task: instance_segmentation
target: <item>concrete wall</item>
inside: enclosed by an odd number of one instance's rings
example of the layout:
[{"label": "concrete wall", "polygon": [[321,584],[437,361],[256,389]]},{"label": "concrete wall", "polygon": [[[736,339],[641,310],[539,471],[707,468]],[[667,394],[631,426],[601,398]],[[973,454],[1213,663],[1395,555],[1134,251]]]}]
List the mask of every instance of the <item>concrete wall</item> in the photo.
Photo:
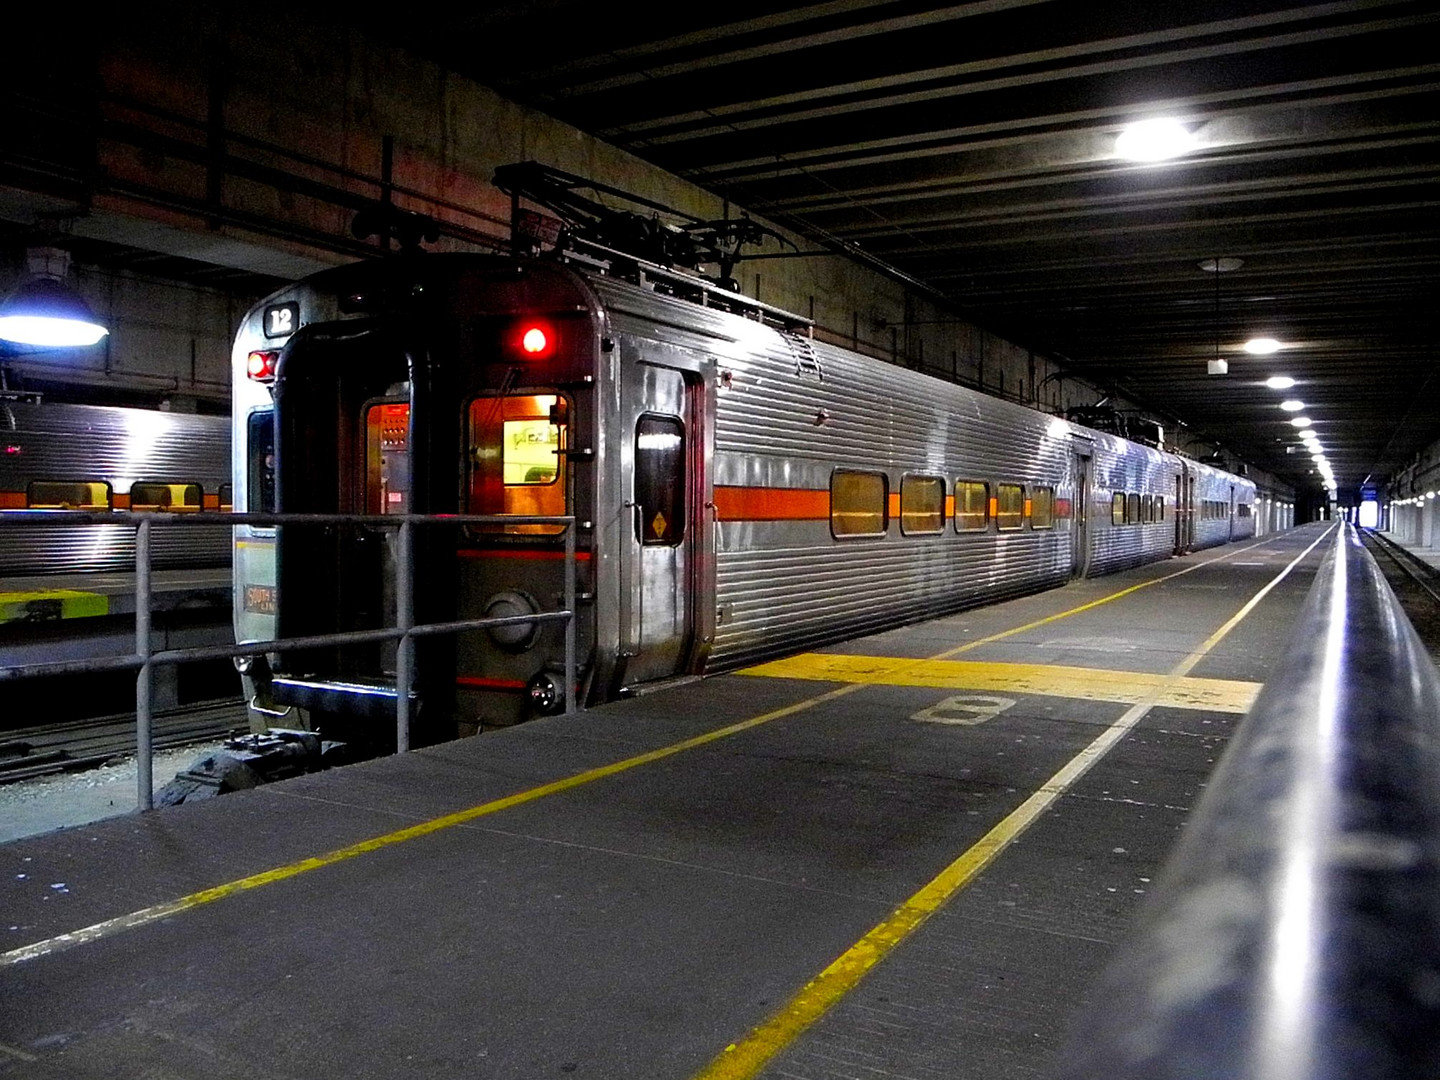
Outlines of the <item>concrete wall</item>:
[{"label": "concrete wall", "polygon": [[1378,494],[1382,510],[1382,522],[1400,539],[1415,546],[1440,549],[1440,441],[1425,448],[1407,466],[1392,477],[1387,487]]}]

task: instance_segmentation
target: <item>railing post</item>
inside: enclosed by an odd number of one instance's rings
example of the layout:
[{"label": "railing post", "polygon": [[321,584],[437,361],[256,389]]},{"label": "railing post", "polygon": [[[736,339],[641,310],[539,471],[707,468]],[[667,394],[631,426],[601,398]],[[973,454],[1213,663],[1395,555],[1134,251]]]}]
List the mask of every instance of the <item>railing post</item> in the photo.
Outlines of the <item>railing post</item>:
[{"label": "railing post", "polygon": [[578,522],[572,517],[565,535],[565,607],[570,613],[565,625],[565,715],[574,715],[577,710],[576,698],[577,666],[576,659],[577,639],[576,584],[576,534]]},{"label": "railing post", "polygon": [[413,675],[413,639],[409,633],[413,627],[413,526],[408,514],[399,527],[396,588],[397,628],[405,633],[397,642],[396,681],[396,739],[397,753],[406,753],[410,748],[410,692]]},{"label": "railing post", "polygon": [[135,596],[135,626],[136,652],[141,662],[136,679],[136,720],[137,804],[140,811],[153,810],[152,709],[152,692],[153,670],[150,659],[152,653],[151,634],[151,597],[150,518],[142,518],[137,524],[135,553],[136,569]]}]

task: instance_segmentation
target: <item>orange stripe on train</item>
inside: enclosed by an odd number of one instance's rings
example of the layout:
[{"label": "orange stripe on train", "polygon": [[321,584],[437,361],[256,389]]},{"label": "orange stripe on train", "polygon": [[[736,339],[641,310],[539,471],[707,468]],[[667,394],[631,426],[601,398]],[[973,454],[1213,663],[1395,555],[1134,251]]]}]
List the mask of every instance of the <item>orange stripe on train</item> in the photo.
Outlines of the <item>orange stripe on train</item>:
[{"label": "orange stripe on train", "polygon": [[830,494],[828,490],[727,486],[715,486],[714,501],[717,519],[725,521],[827,520],[830,515]]}]

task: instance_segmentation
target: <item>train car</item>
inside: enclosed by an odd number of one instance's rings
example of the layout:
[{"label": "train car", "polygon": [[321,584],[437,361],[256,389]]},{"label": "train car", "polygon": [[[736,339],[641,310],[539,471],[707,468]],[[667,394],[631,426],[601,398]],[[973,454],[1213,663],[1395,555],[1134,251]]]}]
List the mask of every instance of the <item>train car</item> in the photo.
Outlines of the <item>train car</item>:
[{"label": "train car", "polygon": [[[247,315],[234,345],[234,484],[236,509],[360,513],[574,514],[578,521],[580,680],[564,686],[559,625],[524,624],[416,641],[417,740],[440,739],[561,707],[567,694],[587,704],[662,682],[1139,564],[1219,539],[1195,501],[1229,484],[1228,539],[1243,534],[1239,508],[1254,500],[1248,480],[814,340],[808,322],[690,275],[643,262],[414,254],[327,271],[270,296]],[[236,640],[255,642],[394,624],[394,530],[289,526],[235,528]],[[503,523],[482,528],[423,526],[416,532],[416,622],[542,612],[560,606],[563,551],[554,526]],[[256,704],[270,716],[296,709],[331,738],[394,727],[394,647],[358,646],[268,654],[246,673]]]},{"label": "train car", "polygon": [[1194,510],[1193,534],[1188,546],[1196,550],[1254,536],[1256,532],[1255,506],[1257,490],[1252,482],[1204,463],[1187,462],[1187,468],[1193,471],[1193,493],[1191,497]]},{"label": "train car", "polygon": [[[230,424],[227,418],[132,408],[43,403],[36,400],[0,400],[0,510],[53,509],[194,511],[230,508]],[[10,525],[0,529],[0,579],[48,575],[84,575],[110,571],[134,571],[134,527],[119,524],[95,526]],[[157,528],[152,545],[153,566],[158,569],[226,567],[230,557],[230,531],[222,526]]]}]

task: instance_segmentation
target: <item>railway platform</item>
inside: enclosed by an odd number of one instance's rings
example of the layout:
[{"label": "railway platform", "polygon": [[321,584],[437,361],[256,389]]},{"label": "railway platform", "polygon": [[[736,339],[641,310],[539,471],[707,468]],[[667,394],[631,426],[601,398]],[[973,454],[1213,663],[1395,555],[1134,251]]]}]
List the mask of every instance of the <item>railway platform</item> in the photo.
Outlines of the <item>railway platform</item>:
[{"label": "railway platform", "polygon": [[1226,743],[1281,655],[1334,530],[1316,524],[793,656],[593,709],[187,806],[96,823],[0,846],[0,1077],[452,1078],[1031,1077],[1044,1074],[1078,1008],[1144,899]]}]

